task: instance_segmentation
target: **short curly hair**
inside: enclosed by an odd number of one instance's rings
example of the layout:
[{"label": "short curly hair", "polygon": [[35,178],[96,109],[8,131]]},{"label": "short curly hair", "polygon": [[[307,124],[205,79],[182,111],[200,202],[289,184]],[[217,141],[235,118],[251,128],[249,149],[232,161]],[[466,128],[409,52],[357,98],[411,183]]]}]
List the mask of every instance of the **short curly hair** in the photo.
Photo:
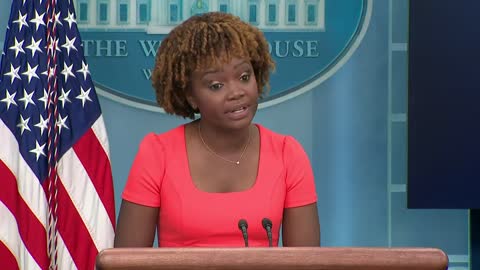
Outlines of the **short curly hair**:
[{"label": "short curly hair", "polygon": [[155,63],[151,78],[157,102],[167,113],[193,119],[197,110],[191,107],[187,100],[187,96],[190,86],[191,75],[195,71],[228,62],[234,57],[250,59],[258,86],[259,97],[263,96],[269,87],[269,77],[275,66],[269,51],[268,44],[262,32],[255,27],[243,21],[238,17],[231,14],[218,12],[210,12],[191,17],[173,29],[162,42],[157,52]]}]

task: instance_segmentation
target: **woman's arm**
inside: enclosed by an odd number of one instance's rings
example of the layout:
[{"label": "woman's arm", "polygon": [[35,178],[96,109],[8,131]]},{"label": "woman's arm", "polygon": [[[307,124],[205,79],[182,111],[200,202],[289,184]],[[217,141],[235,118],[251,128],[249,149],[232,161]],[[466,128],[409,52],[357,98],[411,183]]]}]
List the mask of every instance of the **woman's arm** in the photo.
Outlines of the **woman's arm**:
[{"label": "woman's arm", "polygon": [[156,225],[158,221],[158,216],[159,208],[144,206],[123,200],[121,206],[114,241],[114,247],[152,247],[155,235]]},{"label": "woman's arm", "polygon": [[284,211],[282,225],[282,234],[283,246],[320,246],[320,226],[316,202],[302,207],[285,208]]}]

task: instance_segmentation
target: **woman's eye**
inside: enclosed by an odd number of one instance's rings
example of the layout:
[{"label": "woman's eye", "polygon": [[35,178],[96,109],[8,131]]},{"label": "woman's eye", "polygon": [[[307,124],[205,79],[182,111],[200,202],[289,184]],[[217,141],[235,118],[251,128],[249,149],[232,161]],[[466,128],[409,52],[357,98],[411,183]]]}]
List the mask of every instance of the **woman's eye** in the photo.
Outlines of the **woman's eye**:
[{"label": "woman's eye", "polygon": [[250,74],[246,73],[248,74],[242,74],[242,76],[240,78],[241,81],[248,81],[250,78]]},{"label": "woman's eye", "polygon": [[224,85],[220,83],[213,83],[215,84],[212,84],[208,87],[212,90],[218,90]]}]

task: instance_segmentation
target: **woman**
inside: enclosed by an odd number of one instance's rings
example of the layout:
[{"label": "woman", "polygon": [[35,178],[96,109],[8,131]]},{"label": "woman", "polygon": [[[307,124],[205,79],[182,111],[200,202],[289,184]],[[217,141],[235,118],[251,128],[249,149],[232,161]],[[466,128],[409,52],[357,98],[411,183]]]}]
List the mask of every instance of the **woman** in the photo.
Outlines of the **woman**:
[{"label": "woman", "polygon": [[[278,245],[280,226],[282,230],[283,246],[320,246],[320,232],[313,173],[308,158],[300,144],[292,137],[278,134],[252,122],[257,109],[258,101],[268,83],[270,72],[274,67],[265,38],[259,30],[230,14],[214,12],[191,17],[173,30],[162,42],[157,54],[152,79],[159,105],[168,113],[194,119],[197,113],[200,118],[162,134],[149,134],[142,141],[130,172],[124,192],[115,239],[115,247],[152,247],[157,228],[159,247],[221,247]],[[264,225],[271,226],[271,237],[270,242]]]}]

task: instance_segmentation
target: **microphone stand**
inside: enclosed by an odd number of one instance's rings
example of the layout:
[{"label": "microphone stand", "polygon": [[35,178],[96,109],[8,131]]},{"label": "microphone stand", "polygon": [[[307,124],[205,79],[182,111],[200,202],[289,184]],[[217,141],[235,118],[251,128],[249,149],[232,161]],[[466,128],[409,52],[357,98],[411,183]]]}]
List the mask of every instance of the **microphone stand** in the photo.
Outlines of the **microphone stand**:
[{"label": "microphone stand", "polygon": [[242,232],[243,238],[245,243],[245,247],[248,247],[248,236],[247,232],[248,224],[246,220],[244,219],[240,219],[238,223],[238,227]]},{"label": "microphone stand", "polygon": [[272,247],[272,233],[271,229],[272,227],[272,223],[270,219],[266,218],[265,217],[262,221],[262,225],[265,230],[266,230],[269,243],[269,247]]}]

